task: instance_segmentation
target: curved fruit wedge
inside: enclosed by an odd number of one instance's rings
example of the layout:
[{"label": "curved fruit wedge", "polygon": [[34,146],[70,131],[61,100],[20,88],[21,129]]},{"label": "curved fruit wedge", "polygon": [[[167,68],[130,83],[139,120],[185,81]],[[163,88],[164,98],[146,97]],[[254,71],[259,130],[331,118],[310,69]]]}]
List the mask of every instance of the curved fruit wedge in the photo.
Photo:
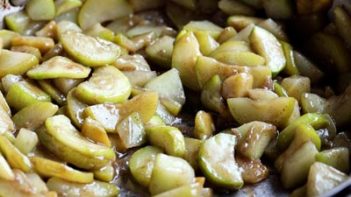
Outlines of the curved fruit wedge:
[{"label": "curved fruit wedge", "polygon": [[41,79],[62,78],[84,78],[88,77],[89,74],[91,69],[89,68],[74,62],[69,59],[65,57],[60,56],[56,56],[44,62],[40,65],[28,71],[27,74],[30,78],[37,79]]},{"label": "curved fruit wedge", "polygon": [[[0,178],[4,180],[13,180],[15,179],[15,175],[12,170],[8,163],[2,155],[0,153]],[[1,191],[1,187],[0,189]]]},{"label": "curved fruit wedge", "polygon": [[283,184],[284,187],[288,189],[297,187],[298,186],[302,184],[306,181],[309,171],[310,167],[315,161],[315,157],[318,152],[318,151],[315,145],[310,140],[302,145],[294,152],[288,157],[284,160],[284,164],[281,173],[281,180]]},{"label": "curved fruit wedge", "polygon": [[89,117],[85,119],[81,129],[81,133],[86,137],[94,141],[95,142],[103,144],[110,148],[111,144],[111,143],[106,132],[101,123]]},{"label": "curved fruit wedge", "polygon": [[73,9],[81,6],[82,4],[83,3],[79,0],[57,0],[59,1],[55,1],[56,12],[56,16],[58,16]]},{"label": "curved fruit wedge", "polygon": [[121,117],[126,117],[134,112],[138,112],[141,117],[142,121],[144,124],[148,122],[156,113],[159,103],[159,97],[157,93],[155,92],[145,92],[143,93],[138,95],[129,100],[121,105],[120,110]]},{"label": "curved fruit wedge", "polygon": [[125,0],[107,0],[102,3],[95,0],[88,0],[86,1],[85,1],[79,13],[78,20],[79,23],[82,28],[82,29],[86,29],[96,24],[97,23],[101,23],[110,20],[129,15],[133,12],[131,5]]},{"label": "curved fruit wedge", "polygon": [[209,21],[205,20],[201,21],[191,21],[182,28],[190,32],[205,31],[209,33],[209,34],[215,38],[217,38],[222,30],[224,29],[221,27]]},{"label": "curved fruit wedge", "polygon": [[18,169],[14,169],[13,171],[14,175],[14,180],[10,180],[0,179],[0,195],[3,196],[16,196],[36,197],[43,196],[50,196],[54,195],[55,196],[53,192],[49,192],[46,186],[46,185],[36,173],[24,173]]},{"label": "curved fruit wedge", "polygon": [[185,102],[185,95],[182,84],[181,79],[180,79],[178,70],[174,68],[162,74],[148,82],[144,87],[152,91],[158,92],[159,95],[161,99],[169,99],[169,100],[177,102],[181,107]]},{"label": "curved fruit wedge", "polygon": [[50,80],[41,80],[37,81],[41,89],[45,92],[60,106],[66,105],[66,96],[61,92],[52,84]]},{"label": "curved fruit wedge", "polygon": [[83,80],[84,79],[77,79],[61,78],[57,78],[52,80],[55,87],[65,95],[67,95],[69,92],[71,90],[80,84]]},{"label": "curved fruit wedge", "polygon": [[13,38],[17,36],[19,36],[19,34],[15,32],[5,29],[1,29],[0,32],[0,37],[2,40],[2,47],[5,48],[9,48],[11,46],[11,42],[12,38]]},{"label": "curved fruit wedge", "polygon": [[171,67],[172,56],[173,50],[173,44],[175,40],[173,37],[166,35],[155,41],[148,46],[146,47],[145,51],[149,59],[153,62],[165,68],[167,68]]},{"label": "curved fruit wedge", "polygon": [[162,153],[162,150],[156,147],[148,146],[145,147],[140,149],[134,153],[131,157],[129,161],[129,168],[133,176],[137,181],[137,182],[146,187],[149,186],[150,181],[152,173],[154,166],[154,164],[157,154]]},{"label": "curved fruit wedge", "polygon": [[152,195],[158,194],[181,186],[190,184],[194,181],[195,175],[193,168],[184,159],[176,157],[170,156],[161,153],[157,154],[157,155],[155,160],[149,187],[149,190]]},{"label": "curved fruit wedge", "polygon": [[325,150],[321,152],[316,155],[316,160],[320,162],[324,163],[337,169],[345,173],[348,173],[349,171],[350,162],[349,155],[349,149],[345,147],[337,147],[331,149]]},{"label": "curved fruit wedge", "polygon": [[42,54],[44,54],[54,48],[55,44],[54,40],[52,38],[35,36],[16,36],[18,37],[14,37],[11,41],[12,46],[28,46],[33,47],[39,49]]},{"label": "curved fruit wedge", "polygon": [[9,105],[17,110],[21,110],[23,108],[35,103],[40,102],[48,102],[51,100],[50,96],[33,84],[29,82],[25,81],[21,81],[14,84],[10,87],[6,97],[6,99]]},{"label": "curved fruit wedge", "polygon": [[117,59],[120,54],[120,50],[119,46],[115,45],[114,43],[97,38],[87,36],[81,33],[77,32],[68,31],[60,37],[60,41],[62,45],[66,52],[79,62],[85,65],[93,67],[100,66],[113,63]]},{"label": "curved fruit wedge", "polygon": [[110,161],[115,159],[115,154],[112,149],[102,145],[95,144],[89,141],[83,137],[81,135],[75,128],[71,123],[69,119],[63,115],[57,115],[47,119],[45,122],[45,128],[40,129],[38,132],[39,138],[42,144],[48,149],[56,155],[63,160],[73,164],[78,167],[85,169],[96,169],[100,168],[105,165]]},{"label": "curved fruit wedge", "polygon": [[23,128],[21,128],[18,133],[14,142],[13,142],[16,147],[24,154],[26,155],[35,149],[39,141],[38,137],[36,133],[30,130]]},{"label": "curved fruit wedge", "polygon": [[194,135],[197,139],[204,140],[202,139],[207,139],[212,135],[215,130],[215,127],[211,114],[201,110],[196,113],[194,127]]},{"label": "curved fruit wedge", "polygon": [[348,179],[348,176],[332,167],[325,164],[319,162],[315,162],[310,168],[308,176],[308,179],[306,187],[307,196],[322,196],[322,195],[336,187],[343,182]]},{"label": "curved fruit wedge", "polygon": [[9,51],[9,50],[2,49],[0,55],[0,66],[1,64],[0,71],[0,78],[1,78],[8,74],[20,75],[25,73],[28,70],[39,63],[38,59],[33,55],[26,53]]},{"label": "curved fruit wedge", "polygon": [[200,146],[199,155],[199,162],[200,168],[205,175],[207,179],[214,184],[224,188],[233,189],[238,189],[242,187],[244,183],[242,178],[241,171],[238,166],[235,160],[234,155],[234,148],[237,142],[235,135],[221,133],[208,139]]},{"label": "curved fruit wedge", "polygon": [[121,117],[120,118],[119,108],[120,107],[115,104],[100,104],[91,106],[85,108],[83,112],[83,117],[87,119],[88,118],[90,118],[99,122],[107,132],[116,132],[115,128],[117,123],[120,121]]},{"label": "curved fruit wedge", "polygon": [[216,53],[218,54],[211,56],[221,62],[232,65],[247,66],[257,66],[264,65],[265,63],[265,59],[262,57],[254,53],[250,52],[237,52],[225,51],[227,52]]},{"label": "curved fruit wedge", "polygon": [[175,156],[182,157],[185,153],[185,144],[184,137],[180,130],[174,127],[168,126],[157,126],[149,128],[146,132],[148,139],[150,143],[151,144],[161,148],[164,149],[167,154]]},{"label": "curved fruit wedge", "polygon": [[116,68],[112,66],[103,66],[105,67],[98,68],[94,71],[91,78],[87,81],[82,83],[77,87],[75,91],[75,95],[83,101],[90,104],[96,104],[108,102],[111,103],[120,103],[126,101],[130,95],[131,91],[131,85],[127,77],[121,72]]},{"label": "curved fruit wedge", "polygon": [[112,181],[112,180],[115,176],[115,169],[112,164],[109,164],[99,169],[94,171],[94,178],[98,180],[105,181],[103,182],[108,182]]},{"label": "curved fruit wedge", "polygon": [[89,106],[76,98],[74,94],[75,89],[74,87],[67,95],[67,114],[70,118],[74,124],[75,126],[80,127],[82,126],[84,120],[83,115],[83,111]]},{"label": "curved fruit wedge", "polygon": [[311,113],[307,113],[309,114],[305,114],[297,119],[291,123],[283,130],[280,133],[277,140],[277,146],[278,146],[280,150],[284,150],[288,147],[290,143],[294,138],[295,132],[297,127],[302,124],[306,124],[310,125],[315,129],[323,128],[328,126],[329,122],[327,115],[323,114]]},{"label": "curved fruit wedge", "polygon": [[195,66],[198,56],[200,56],[201,55],[200,48],[199,44],[193,32],[184,32],[175,42],[172,57],[172,67],[178,69],[180,76],[184,85],[194,90],[200,90],[200,87],[195,76],[196,76],[195,70]]},{"label": "curved fruit wedge", "polygon": [[0,147],[1,151],[4,155],[11,167],[13,168],[22,170],[24,172],[28,172],[31,170],[32,166],[32,165],[28,157],[21,153],[7,138],[1,135],[0,138]]},{"label": "curved fruit wedge", "polygon": [[281,171],[285,160],[288,158],[305,143],[309,141],[311,141],[315,146],[318,151],[321,149],[321,140],[318,134],[312,126],[307,124],[300,124],[296,129],[293,141],[289,144],[289,147],[276,159],[274,164],[276,169],[279,171]]},{"label": "curved fruit wedge", "polygon": [[46,119],[54,115],[58,110],[58,106],[53,104],[50,102],[39,102],[28,106],[24,108],[15,114],[12,118],[17,128],[26,128],[32,130],[34,130],[38,128],[44,123]]},{"label": "curved fruit wedge", "polygon": [[127,149],[140,146],[144,144],[146,141],[146,136],[143,124],[140,117],[139,113],[135,112],[119,122],[116,126],[116,131],[120,140],[121,144],[120,144],[122,149]]},{"label": "curved fruit wedge", "polygon": [[233,130],[235,133],[240,134],[237,136],[240,136],[238,142],[237,149],[240,154],[251,160],[256,160],[260,159],[264,152],[264,151],[271,141],[275,139],[277,135],[277,130],[274,125],[263,122],[257,121],[252,121],[254,122],[247,123]]},{"label": "curved fruit wedge", "polygon": [[91,173],[79,171],[68,166],[62,163],[57,162],[55,161],[40,157],[31,157],[30,159],[36,172],[45,177],[55,177],[65,179],[63,180],[79,183],[89,183],[93,182],[93,173]]},{"label": "curved fruit wedge", "polygon": [[183,157],[193,168],[195,170],[199,169],[198,168],[198,154],[200,146],[202,143],[202,141],[200,140],[188,137],[184,137],[185,145],[186,149],[185,153]]},{"label": "curved fruit wedge", "polygon": [[[284,128],[288,124],[291,117],[296,116],[296,112],[295,108],[296,108],[298,104],[295,98],[289,97],[280,97],[275,99],[267,100],[254,100],[247,98],[233,98],[227,99],[228,106],[232,115],[237,122],[241,124],[247,123],[253,121],[261,121],[270,123],[280,128]],[[299,111],[297,111],[297,112],[299,116]]]},{"label": "curved fruit wedge", "polygon": [[55,178],[50,178],[47,183],[49,190],[54,191],[60,196],[80,196],[84,193],[84,196],[118,196],[119,192],[119,188],[113,184],[98,181],[94,181],[91,183],[87,184],[75,183],[63,180],[64,179],[57,178],[53,177]]},{"label": "curved fruit wedge", "polygon": [[55,16],[55,5],[54,0],[30,0],[26,5],[26,11],[29,17],[33,20],[52,20]]},{"label": "curved fruit wedge", "polygon": [[286,61],[284,53],[281,45],[277,38],[265,29],[259,27],[255,27],[252,32],[250,37],[251,43],[253,47],[258,53],[260,55],[266,59],[266,65],[271,69],[273,77],[274,76],[275,76],[285,67]]},{"label": "curved fruit wedge", "polygon": [[0,107],[0,134],[2,134],[6,132],[11,132],[15,130],[15,126],[8,113],[4,109]]}]

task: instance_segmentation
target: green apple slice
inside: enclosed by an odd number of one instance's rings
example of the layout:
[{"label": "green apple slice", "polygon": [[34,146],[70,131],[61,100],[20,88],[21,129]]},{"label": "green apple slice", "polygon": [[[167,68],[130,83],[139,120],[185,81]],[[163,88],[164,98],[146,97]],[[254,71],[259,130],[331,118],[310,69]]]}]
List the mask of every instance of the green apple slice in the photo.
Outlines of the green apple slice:
[{"label": "green apple slice", "polygon": [[212,136],[215,130],[215,127],[211,114],[201,110],[196,113],[194,127],[194,135],[197,139],[204,140],[202,139],[207,139],[211,136]]},{"label": "green apple slice", "polygon": [[40,157],[31,157],[30,159],[36,172],[45,177],[55,177],[65,179],[63,180],[79,183],[89,183],[93,182],[93,173],[83,172],[72,168],[62,163]]},{"label": "green apple slice", "polygon": [[307,178],[310,167],[315,161],[315,157],[318,152],[317,148],[316,147],[313,142],[309,141],[302,145],[293,153],[285,159],[282,170],[281,175],[281,179],[284,187],[288,189],[293,188],[300,185],[304,183],[304,182]]},{"label": "green apple slice", "polygon": [[56,0],[55,2],[56,12],[56,16],[58,16],[73,9],[81,6],[82,4],[83,3],[79,0]]},{"label": "green apple slice", "polygon": [[7,94],[6,99],[9,105],[17,110],[19,110],[25,107],[35,103],[38,102],[50,102],[51,99],[50,96],[33,84],[29,82],[25,81],[21,81],[12,85],[9,90]]},{"label": "green apple slice", "polygon": [[65,95],[67,95],[69,92],[71,90],[80,84],[83,80],[84,79],[78,79],[60,78],[56,78],[52,80],[53,83],[58,89],[60,91]]},{"label": "green apple slice", "polygon": [[55,16],[55,5],[54,0],[30,0],[26,5],[26,11],[29,17],[33,20],[52,20]]},{"label": "green apple slice", "polygon": [[76,98],[74,94],[75,88],[68,93],[67,98],[67,114],[70,118],[74,124],[75,126],[80,127],[82,126],[84,120],[83,115],[83,111],[89,106],[78,99]]},{"label": "green apple slice", "polygon": [[327,192],[331,190],[343,182],[348,179],[348,176],[332,167],[327,165],[320,162],[315,162],[310,168],[308,176],[307,185],[306,190],[307,196],[322,196]]},{"label": "green apple slice", "polygon": [[117,123],[120,121],[121,117],[120,118],[119,108],[120,107],[115,104],[111,104],[105,103],[107,104],[100,104],[86,107],[83,112],[83,117],[86,118],[90,118],[99,122],[107,132],[116,132],[115,128]]},{"label": "green apple slice", "polygon": [[2,155],[0,153],[0,178],[4,180],[10,180],[10,181],[15,179],[15,176],[11,168],[8,163]]},{"label": "green apple slice", "polygon": [[98,181],[93,181],[92,183],[86,184],[70,182],[59,178],[53,177],[48,180],[47,185],[50,191],[55,191],[60,196],[80,196],[84,193],[84,196],[118,196],[119,192],[119,188],[115,185],[111,183],[109,183]]},{"label": "green apple slice", "polygon": [[37,134],[33,131],[23,128],[21,128],[18,133],[14,142],[14,144],[22,153],[27,155],[29,153],[35,149],[38,144],[39,140]]},{"label": "green apple slice", "polygon": [[15,32],[5,29],[1,29],[0,32],[0,37],[2,40],[2,47],[5,48],[9,48],[11,46],[11,42],[12,38],[17,37],[15,36],[19,36],[19,34]]},{"label": "green apple slice", "polygon": [[145,147],[140,149],[133,153],[129,161],[129,168],[133,176],[137,181],[137,182],[146,187],[148,187],[150,182],[152,173],[154,166],[154,164],[157,154],[162,153],[162,150],[156,147],[148,146]]},{"label": "green apple slice", "polygon": [[321,140],[318,134],[312,126],[307,124],[300,124],[296,129],[293,141],[289,144],[289,147],[276,159],[274,164],[276,169],[279,171],[281,171],[283,167],[284,161],[288,158],[305,143],[309,141],[310,141],[315,145],[318,152],[321,148]]},{"label": "green apple slice", "polygon": [[326,150],[325,150],[321,152],[316,155],[316,160],[320,162],[324,163],[337,169],[345,173],[348,173],[349,171],[349,166],[350,162],[349,155],[349,149],[345,147],[338,147]]},{"label": "green apple slice", "polygon": [[98,180],[105,181],[103,182],[108,182],[112,181],[112,180],[115,176],[115,168],[111,165],[113,164],[109,164],[103,167],[98,170],[94,171],[94,178]]},{"label": "green apple slice", "polygon": [[1,67],[0,68],[0,78],[1,78],[8,74],[20,75],[25,73],[26,72],[31,68],[37,65],[39,62],[37,58],[34,55],[26,53],[9,51],[9,50],[2,49],[0,55],[0,63]]},{"label": "green apple slice", "polygon": [[66,52],[79,62],[85,65],[93,67],[100,66],[113,63],[117,59],[120,54],[120,47],[113,43],[99,38],[90,37],[78,32],[68,31],[63,34],[60,38],[62,45]]},{"label": "green apple slice", "polygon": [[293,140],[295,133],[297,127],[302,124],[306,124],[310,125],[315,129],[323,128],[328,126],[329,122],[328,116],[324,114],[312,113],[307,113],[297,119],[291,123],[283,130],[280,133],[277,140],[277,146],[278,146],[280,150],[285,150],[289,145],[292,140]]},{"label": "green apple slice", "polygon": [[260,159],[264,152],[264,151],[271,141],[276,138],[277,134],[277,130],[275,126],[274,125],[263,122],[257,121],[252,121],[254,122],[247,123],[233,130],[236,132],[234,133],[238,133],[240,137],[238,141],[237,149],[240,154],[251,160],[255,160]]},{"label": "green apple slice", "polygon": [[50,102],[38,102],[33,104],[32,104],[22,109],[13,116],[13,120],[17,128],[25,128],[29,129],[34,130],[38,128],[44,123],[46,119],[54,115],[58,110],[58,106],[53,104]]},{"label": "green apple slice", "polygon": [[87,29],[97,23],[101,23],[110,20],[125,16],[127,16],[133,12],[131,5],[125,0],[106,0],[102,3],[95,0],[88,0],[86,1],[85,1],[79,13],[78,20],[79,24],[82,28],[83,29]]},{"label": "green apple slice", "polygon": [[27,76],[34,79],[42,79],[63,78],[84,78],[88,77],[89,74],[91,69],[89,68],[74,62],[69,59],[65,57],[60,56],[56,56],[44,62],[40,65],[32,69],[27,72]]},{"label": "green apple slice", "polygon": [[[138,95],[127,101],[120,106],[120,113],[122,118],[126,117],[135,112],[138,112],[140,116],[142,121],[144,124],[148,122],[157,112],[159,104],[159,97],[157,93],[155,92],[145,92],[143,93]],[[161,118],[164,118],[161,116],[160,114]]]},{"label": "green apple slice", "polygon": [[52,84],[50,80],[40,80],[38,81],[37,81],[41,89],[45,92],[60,106],[62,106],[66,104],[66,96],[61,92]]},{"label": "green apple slice", "polygon": [[286,61],[284,53],[281,45],[277,38],[272,34],[266,30],[262,28],[258,27],[255,27],[252,32],[250,38],[251,44],[255,51],[260,55],[266,59],[266,66],[267,66],[271,69],[273,77],[274,76],[275,76],[285,67],[286,63]]},{"label": "green apple slice", "polygon": [[220,187],[231,189],[238,189],[242,187],[244,183],[242,178],[241,171],[238,166],[235,160],[234,155],[234,148],[237,142],[235,135],[220,133],[206,140],[201,146],[199,152],[199,162],[200,168],[210,182]]},{"label": "green apple slice", "polygon": [[1,151],[4,155],[11,167],[13,168],[22,170],[23,172],[27,172],[31,171],[32,167],[32,165],[28,157],[26,156],[22,153],[5,137],[1,135],[0,136],[0,149]]},{"label": "green apple slice", "polygon": [[195,67],[196,62],[197,58],[201,55],[200,48],[199,44],[193,32],[188,32],[184,31],[182,35],[181,32],[175,42],[172,57],[172,67],[178,69],[181,78],[184,85],[191,89],[196,90],[200,90],[200,88],[196,78]]},{"label": "green apple slice", "polygon": [[242,66],[257,66],[264,65],[265,63],[265,59],[259,55],[256,54],[251,52],[240,52],[224,51],[226,52],[216,53],[216,55],[212,55],[212,57],[219,61],[224,63],[226,64]]},{"label": "green apple slice", "polygon": [[153,168],[150,182],[149,186],[149,190],[152,195],[158,194],[181,186],[191,184],[194,180],[195,174],[193,169],[188,162],[181,158],[170,156],[160,153],[156,157]]},{"label": "green apple slice", "polygon": [[174,38],[166,35],[162,37],[150,44],[150,45],[146,47],[145,51],[147,55],[147,56],[151,61],[156,63],[158,65],[162,66],[166,68],[170,68],[171,66],[172,57],[173,49],[173,44],[175,40]]},{"label": "green apple slice", "polygon": [[15,126],[8,113],[4,109],[0,107],[0,123],[1,121],[0,128],[0,134],[2,134],[6,132],[11,132],[15,130]]},{"label": "green apple slice", "polygon": [[109,147],[111,146],[111,143],[106,131],[103,127],[101,123],[89,117],[85,119],[81,129],[81,133],[86,137],[94,141],[95,142],[103,144]]},{"label": "green apple slice", "polygon": [[111,161],[115,160],[115,155],[114,151],[110,148],[103,145],[95,144],[83,137],[70,122],[70,119],[63,115],[57,115],[47,119],[45,122],[45,128],[42,128],[37,131],[41,143],[49,150],[57,156],[63,160],[76,166],[83,169],[98,169],[102,167]]},{"label": "green apple slice", "polygon": [[[288,124],[291,117],[296,116],[296,112],[295,108],[299,106],[295,98],[289,97],[280,97],[275,99],[267,100],[254,100],[247,98],[233,98],[227,99],[228,106],[232,115],[237,122],[241,124],[247,123],[253,121],[261,121],[270,123],[280,128],[284,128]],[[299,111],[297,111],[297,112],[299,116]]]},{"label": "green apple slice", "polygon": [[130,95],[131,91],[131,85],[127,77],[121,72],[116,68],[112,66],[103,66],[105,67],[98,68],[94,71],[91,78],[87,81],[82,83],[76,88],[75,93],[77,97],[89,104],[96,104],[108,102],[113,103],[120,103],[126,101]]},{"label": "green apple slice", "polygon": [[175,156],[182,157],[185,153],[185,144],[184,137],[180,130],[177,128],[169,126],[156,126],[148,129],[146,131],[149,142],[153,145],[161,148],[164,149],[167,154]]},{"label": "green apple slice", "polygon": [[148,82],[144,87],[152,91],[158,92],[159,95],[161,99],[168,99],[172,101],[177,102],[181,107],[185,102],[185,95],[180,77],[179,78],[179,73],[177,69],[173,68]]},{"label": "green apple slice", "polygon": [[141,120],[140,116],[138,112],[134,112],[124,119],[119,122],[116,126],[116,131],[118,135],[119,139],[121,143],[121,147],[124,149],[127,149],[140,146],[144,144],[146,141],[146,136],[143,124]]},{"label": "green apple slice", "polygon": [[199,149],[202,143],[202,141],[197,139],[186,137],[184,137],[184,140],[186,149],[185,153],[183,157],[193,168],[195,170],[199,169],[198,168],[198,157]]}]

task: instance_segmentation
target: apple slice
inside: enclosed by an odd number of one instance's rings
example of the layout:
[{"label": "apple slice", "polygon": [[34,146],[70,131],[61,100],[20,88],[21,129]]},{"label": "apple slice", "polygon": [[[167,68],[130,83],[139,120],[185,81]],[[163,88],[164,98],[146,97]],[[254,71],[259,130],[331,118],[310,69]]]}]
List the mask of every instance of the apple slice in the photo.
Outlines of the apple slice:
[{"label": "apple slice", "polygon": [[250,36],[250,38],[251,44],[254,50],[260,55],[266,59],[266,66],[267,66],[271,69],[273,77],[274,76],[275,76],[285,67],[286,63],[286,61],[284,53],[281,45],[277,38],[272,34],[266,30],[260,27],[256,26],[253,30]]},{"label": "apple slice", "polygon": [[105,67],[98,68],[93,72],[92,76],[89,80],[78,85],[75,91],[75,95],[83,101],[89,104],[96,104],[108,102],[113,103],[120,103],[126,101],[130,95],[131,91],[131,85],[127,77],[120,71],[116,68],[112,66],[103,66]]},{"label": "apple slice", "polygon": [[37,79],[41,79],[62,78],[84,78],[88,77],[89,74],[91,69],[80,64],[76,63],[65,57],[60,56],[56,56],[44,62],[40,65],[28,71],[27,74],[30,78]]},{"label": "apple slice", "polygon": [[127,16],[133,12],[131,5],[125,0],[106,0],[102,3],[98,1],[94,0],[86,0],[81,8],[78,17],[78,21],[81,28],[85,30],[94,25],[97,23],[101,23],[110,20],[125,16]]},{"label": "apple slice", "polygon": [[193,169],[188,162],[181,158],[166,155],[162,153],[158,153],[156,157],[149,186],[149,190],[152,195],[158,194],[181,186],[191,184],[194,180],[195,174]]},{"label": "apple slice", "polygon": [[237,142],[235,135],[220,133],[206,140],[201,146],[199,152],[199,162],[200,168],[210,182],[220,187],[231,189],[238,189],[242,187],[244,183],[242,178],[241,171],[236,162],[234,156],[234,148]]},{"label": "apple slice", "polygon": [[106,65],[107,64],[112,64],[117,59],[120,54],[120,47],[113,43],[99,38],[95,38],[90,36],[85,35],[81,33],[72,31],[67,31],[60,36],[60,41],[62,45],[66,52],[79,62],[85,65],[93,67]]}]

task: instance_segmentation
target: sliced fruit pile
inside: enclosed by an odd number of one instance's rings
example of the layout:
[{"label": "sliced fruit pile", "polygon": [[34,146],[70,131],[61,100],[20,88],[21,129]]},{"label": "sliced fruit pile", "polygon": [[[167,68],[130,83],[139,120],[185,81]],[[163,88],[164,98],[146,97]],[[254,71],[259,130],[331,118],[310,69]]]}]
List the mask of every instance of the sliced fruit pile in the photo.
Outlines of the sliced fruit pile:
[{"label": "sliced fruit pile", "polygon": [[[323,84],[324,72],[298,51],[294,50],[284,30],[283,24],[272,19],[291,19],[295,13],[290,1],[254,0],[247,1],[231,0],[212,1],[176,0],[169,2],[158,0],[106,0],[102,3],[95,0],[29,0],[23,11],[7,15],[5,19],[7,28],[0,31],[0,196],[11,194],[17,196],[118,196],[121,185],[123,190],[140,191],[157,197],[180,196],[212,196],[214,192],[238,190],[246,185],[258,183],[268,178],[271,170],[278,171],[283,187],[292,191],[294,196],[320,196],[347,179],[350,165],[349,161],[351,142],[346,133],[340,131],[348,126],[351,119],[351,86],[339,87],[344,92],[337,96],[333,94],[332,88]],[[314,34],[306,47],[316,47],[315,54],[331,62],[332,72],[341,73],[351,71],[347,52],[351,42],[344,27],[351,28],[351,18],[343,7],[338,6],[333,9],[334,21],[328,31]],[[328,1],[321,3],[297,0],[298,18],[325,11],[332,3]],[[224,14],[228,15],[225,25],[201,18],[202,14],[216,12],[217,8]],[[253,17],[258,9],[264,9],[268,19]],[[167,17],[157,10],[166,6]],[[169,20],[179,31],[169,26]],[[346,47],[340,40],[345,39]]]}]

